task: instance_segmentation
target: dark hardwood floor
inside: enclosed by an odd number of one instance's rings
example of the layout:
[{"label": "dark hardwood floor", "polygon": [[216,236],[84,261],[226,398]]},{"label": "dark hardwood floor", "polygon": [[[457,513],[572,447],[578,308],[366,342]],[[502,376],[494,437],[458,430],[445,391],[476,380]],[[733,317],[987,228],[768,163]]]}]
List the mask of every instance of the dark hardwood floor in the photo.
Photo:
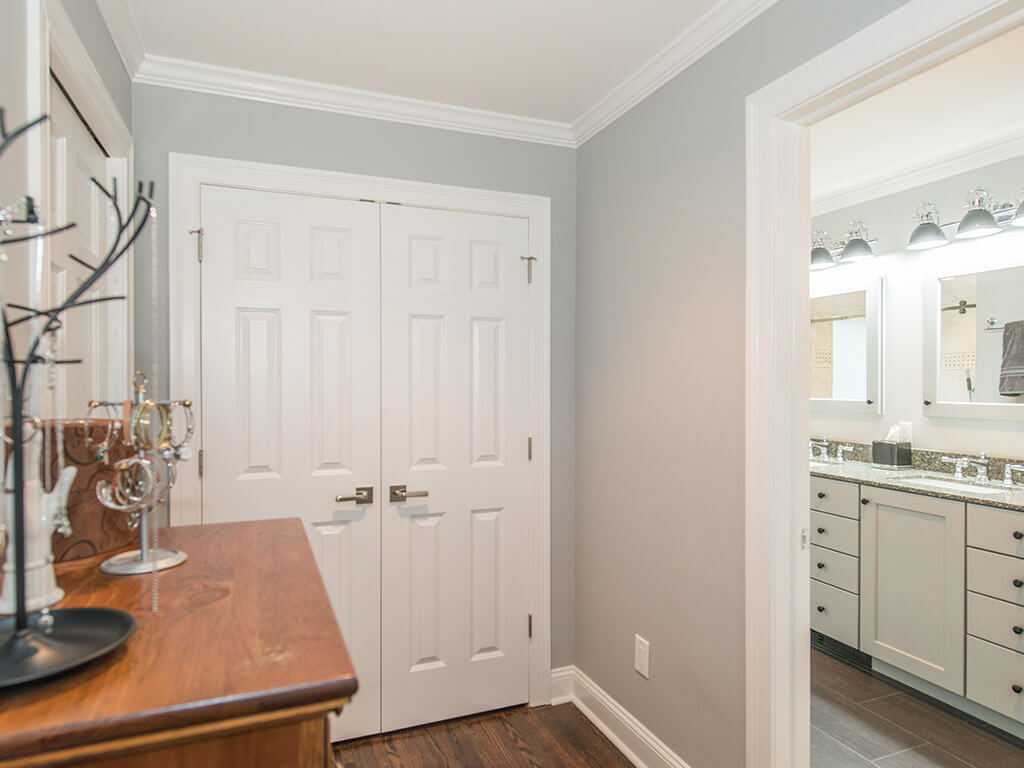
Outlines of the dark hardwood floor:
[{"label": "dark hardwood floor", "polygon": [[335,745],[335,763],[340,768],[580,768],[633,768],[631,764],[594,725],[571,704],[552,707],[519,707],[431,725]]},{"label": "dark hardwood floor", "polygon": [[811,686],[811,768],[1024,768],[1024,751],[991,734],[817,650],[812,650]]}]

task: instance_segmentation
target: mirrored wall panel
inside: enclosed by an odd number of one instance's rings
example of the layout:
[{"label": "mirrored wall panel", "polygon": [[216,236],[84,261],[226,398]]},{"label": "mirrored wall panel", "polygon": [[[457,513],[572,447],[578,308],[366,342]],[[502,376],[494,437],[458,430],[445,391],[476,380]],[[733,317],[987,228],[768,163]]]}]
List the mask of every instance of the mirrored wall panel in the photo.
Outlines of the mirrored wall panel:
[{"label": "mirrored wall panel", "polygon": [[937,385],[939,402],[960,403],[975,403],[1024,404],[1024,397],[1010,390],[1008,394],[1000,394],[1000,376],[1003,369],[1004,335],[1007,323],[1024,320],[1024,266],[940,279],[940,305]]},{"label": "mirrored wall panel", "polygon": [[867,291],[861,291],[812,298],[810,328],[811,359],[810,384],[811,397],[816,399],[865,401],[868,396],[868,346]]}]

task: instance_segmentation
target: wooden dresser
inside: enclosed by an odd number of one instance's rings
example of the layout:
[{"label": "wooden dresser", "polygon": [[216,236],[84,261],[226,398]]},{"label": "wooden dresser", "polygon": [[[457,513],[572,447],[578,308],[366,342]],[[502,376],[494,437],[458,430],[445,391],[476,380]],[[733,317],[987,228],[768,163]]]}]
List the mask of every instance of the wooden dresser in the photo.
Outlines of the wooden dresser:
[{"label": "wooden dresser", "polygon": [[188,768],[232,766],[251,768],[320,768],[330,765],[327,714],[339,711],[357,689],[357,679],[300,520],[279,520],[163,529],[159,543],[184,550],[190,557],[184,565],[159,574],[159,612],[152,613],[151,576],[115,577],[102,574],[97,567],[105,555],[60,564],[56,574],[68,596],[56,607],[104,606],[129,611],[139,623],[135,633],[117,652],[63,677],[0,693],[0,768],[68,765],[111,768]]}]

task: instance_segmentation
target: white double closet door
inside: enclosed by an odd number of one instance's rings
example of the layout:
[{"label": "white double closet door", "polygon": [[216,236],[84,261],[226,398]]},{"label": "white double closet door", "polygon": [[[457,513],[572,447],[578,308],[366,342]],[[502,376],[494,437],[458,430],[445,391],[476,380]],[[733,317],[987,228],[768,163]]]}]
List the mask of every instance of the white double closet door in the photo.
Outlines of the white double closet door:
[{"label": "white double closet door", "polygon": [[[201,221],[205,236],[202,270],[202,371],[203,523],[299,516],[304,522],[359,679],[359,691],[332,728],[333,739],[362,736],[528,701],[528,456],[529,291],[522,256],[528,255],[528,225],[524,219],[204,185],[201,194]],[[359,488],[373,488],[373,503],[336,502]],[[405,485],[408,499],[391,501],[389,487]]]}]

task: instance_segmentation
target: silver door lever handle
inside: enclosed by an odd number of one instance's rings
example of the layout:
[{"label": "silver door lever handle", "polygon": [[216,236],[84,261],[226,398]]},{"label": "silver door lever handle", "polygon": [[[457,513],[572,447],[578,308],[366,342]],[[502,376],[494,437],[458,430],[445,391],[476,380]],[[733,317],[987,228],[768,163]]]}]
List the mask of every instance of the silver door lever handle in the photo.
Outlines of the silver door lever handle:
[{"label": "silver door lever handle", "polygon": [[357,504],[369,504],[373,502],[373,487],[357,487],[355,491],[355,495],[349,496],[344,496],[340,495],[335,497],[335,503],[355,502]]},{"label": "silver door lever handle", "polygon": [[429,497],[429,491],[408,491],[406,485],[393,485],[389,487],[389,494],[390,502],[395,503],[400,503],[405,501],[409,498]]}]

